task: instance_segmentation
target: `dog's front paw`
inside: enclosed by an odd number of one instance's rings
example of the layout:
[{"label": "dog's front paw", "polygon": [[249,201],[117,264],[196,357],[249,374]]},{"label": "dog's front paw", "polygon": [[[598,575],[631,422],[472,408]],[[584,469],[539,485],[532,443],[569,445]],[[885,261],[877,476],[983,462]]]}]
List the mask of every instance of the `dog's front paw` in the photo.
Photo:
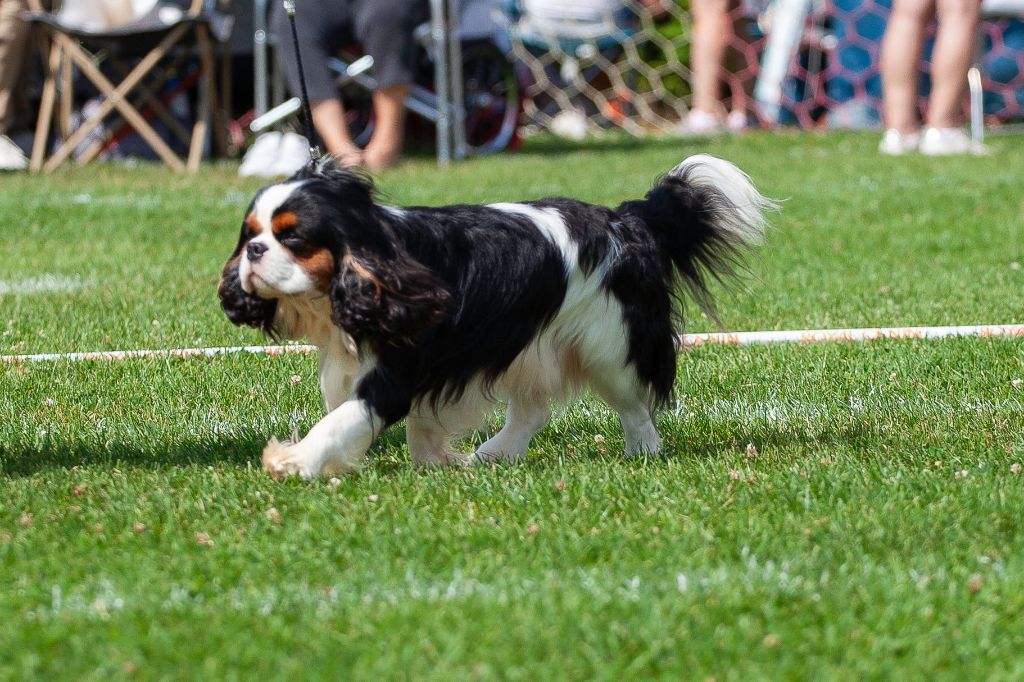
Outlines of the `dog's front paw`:
[{"label": "dog's front paw", "polygon": [[354,472],[358,470],[358,462],[351,462],[343,458],[334,456],[313,447],[305,440],[298,443],[287,441],[279,441],[272,437],[262,452],[262,463],[264,470],[277,480],[282,480],[291,476],[297,476],[307,481],[322,475]]},{"label": "dog's front paw", "polygon": [[272,437],[262,452],[262,463],[264,470],[270,474],[275,480],[282,480],[290,476],[298,476],[305,480],[309,480],[320,474],[319,467],[313,468],[308,461],[297,449],[294,443],[287,441],[282,442]]}]

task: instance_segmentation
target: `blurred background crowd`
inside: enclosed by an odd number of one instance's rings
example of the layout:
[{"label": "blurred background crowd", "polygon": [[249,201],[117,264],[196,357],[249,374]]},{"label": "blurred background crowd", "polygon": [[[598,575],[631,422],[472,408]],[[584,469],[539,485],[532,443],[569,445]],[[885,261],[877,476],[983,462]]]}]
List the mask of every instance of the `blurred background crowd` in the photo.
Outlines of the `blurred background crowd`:
[{"label": "blurred background crowd", "polygon": [[[346,165],[380,169],[395,164],[410,147],[439,145],[436,127],[455,128],[453,155],[502,151],[543,132],[577,140],[613,136],[696,136],[740,134],[755,128],[877,128],[880,153],[980,154],[985,127],[1007,129],[1024,115],[1024,0],[789,0],[297,0],[296,28],[315,127],[323,145]],[[248,156],[242,168],[264,175],[287,172],[306,151],[290,130],[302,133],[298,67],[289,24],[277,0],[228,3],[214,0],[65,0],[55,5],[36,0],[0,0],[0,168],[48,170],[67,160],[159,158],[181,171],[212,155]]]}]

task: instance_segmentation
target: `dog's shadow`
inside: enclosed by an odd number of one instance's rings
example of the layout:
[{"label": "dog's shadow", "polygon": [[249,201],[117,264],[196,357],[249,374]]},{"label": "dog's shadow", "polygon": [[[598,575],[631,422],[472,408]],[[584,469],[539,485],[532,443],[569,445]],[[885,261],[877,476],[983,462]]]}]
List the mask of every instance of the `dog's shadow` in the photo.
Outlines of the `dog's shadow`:
[{"label": "dog's shadow", "polygon": [[40,445],[6,443],[0,444],[0,475],[12,478],[30,477],[37,474],[75,467],[112,467],[123,471],[131,469],[159,470],[178,467],[197,466],[259,466],[260,454],[266,441],[255,438],[224,440],[182,439],[157,445],[115,442],[104,445],[54,438]]},{"label": "dog's shadow", "polygon": [[[55,437],[40,444],[20,444],[0,441],[0,475],[12,478],[24,478],[49,471],[79,467],[113,467],[121,470],[136,469],[157,471],[176,468],[216,466],[261,469],[260,457],[267,437],[254,434],[221,439],[214,437],[198,438],[189,436],[157,444],[119,443],[95,444]],[[721,438],[709,441],[700,434],[675,431],[666,434],[662,453],[654,460],[687,457],[707,459],[731,458],[751,444],[760,451],[768,449],[817,449],[835,447],[866,450],[877,445],[879,436],[867,422],[844,422],[813,430],[795,430],[791,425],[738,429]],[[538,435],[539,447],[532,447],[525,462],[528,466],[543,466],[552,459],[545,455],[558,444],[571,445],[572,458],[583,461],[596,456],[614,456],[622,451],[621,432],[609,430],[607,441],[595,443],[593,429],[587,432],[574,428],[554,430],[550,425]],[[368,465],[380,475],[393,475],[410,467],[403,423],[385,429],[368,453]],[[469,452],[488,435],[481,432],[456,441],[457,450]]]},{"label": "dog's shadow", "polygon": [[[22,444],[0,441],[0,475],[12,478],[24,478],[45,472],[73,468],[112,467],[123,471],[131,469],[159,471],[176,468],[217,466],[261,469],[261,452],[267,443],[267,436],[254,434],[221,438],[207,434],[205,438],[186,435],[179,439],[156,443],[133,443],[116,441],[104,444],[92,443],[69,437],[53,436],[38,444]],[[369,466],[381,465],[388,470],[399,470],[406,459],[404,426],[400,424],[386,429],[378,438],[368,454]]]}]

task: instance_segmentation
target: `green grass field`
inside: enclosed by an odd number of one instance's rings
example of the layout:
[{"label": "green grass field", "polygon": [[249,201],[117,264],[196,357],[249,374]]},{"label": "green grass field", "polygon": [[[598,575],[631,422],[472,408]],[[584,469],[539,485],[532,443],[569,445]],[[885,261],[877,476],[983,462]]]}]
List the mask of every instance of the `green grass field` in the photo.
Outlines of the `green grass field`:
[{"label": "green grass field", "polygon": [[[681,355],[675,400],[659,417],[666,457],[626,462],[616,417],[600,402],[589,398],[557,415],[521,466],[414,472],[399,427],[385,431],[364,471],[339,482],[274,482],[259,470],[258,455],[266,438],[308,429],[321,415],[314,357],[299,356],[0,365],[0,679],[609,679],[1022,679],[1024,667],[1024,341],[959,338],[946,341],[697,349]],[[641,195],[655,178],[689,154],[705,150],[739,163],[766,194],[786,201],[742,291],[721,293],[723,327],[732,330],[1021,322],[1024,282],[1024,140],[998,138],[988,158],[880,158],[874,135],[765,134],[700,143],[615,141],[576,147],[536,140],[520,153],[471,161],[440,171],[427,159],[415,160],[378,178],[388,202],[430,204],[511,200],[562,194],[608,204]],[[220,266],[235,245],[243,210],[257,186],[223,164],[184,178],[155,167],[89,167],[45,177],[0,177],[0,354],[262,343],[258,334],[229,325],[215,297]],[[686,331],[716,329],[694,311]]]}]

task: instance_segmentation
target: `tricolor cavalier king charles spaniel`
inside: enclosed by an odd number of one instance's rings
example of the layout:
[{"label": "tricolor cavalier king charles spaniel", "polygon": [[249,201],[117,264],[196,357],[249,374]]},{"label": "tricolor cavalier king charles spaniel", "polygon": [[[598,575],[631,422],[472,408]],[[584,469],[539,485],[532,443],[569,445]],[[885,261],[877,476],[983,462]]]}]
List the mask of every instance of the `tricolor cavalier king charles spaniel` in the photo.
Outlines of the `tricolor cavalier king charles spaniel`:
[{"label": "tricolor cavalier king charles spaniel", "polygon": [[[328,414],[298,442],[270,441],[263,453],[263,467],[277,479],[294,475],[305,478],[357,468],[374,439],[384,428],[404,418],[412,462],[425,466],[467,461],[514,461],[524,455],[534,434],[550,420],[551,407],[589,386],[618,413],[624,432],[626,455],[658,452],[661,443],[651,413],[669,398],[676,372],[676,323],[680,314],[679,284],[708,309],[708,279],[731,275],[745,248],[761,240],[766,224],[763,212],[772,207],[737,166],[713,156],[690,156],[660,180],[642,200],[628,201],[613,209],[566,198],[510,203],[397,208],[377,202],[371,182],[328,161],[313,163],[288,180],[260,189],[245,215],[238,244],[224,268],[218,294],[229,319],[281,338],[307,338],[319,348],[319,382]],[[507,403],[506,425],[469,457],[457,454],[449,444],[453,436],[479,426],[499,400]]]}]

